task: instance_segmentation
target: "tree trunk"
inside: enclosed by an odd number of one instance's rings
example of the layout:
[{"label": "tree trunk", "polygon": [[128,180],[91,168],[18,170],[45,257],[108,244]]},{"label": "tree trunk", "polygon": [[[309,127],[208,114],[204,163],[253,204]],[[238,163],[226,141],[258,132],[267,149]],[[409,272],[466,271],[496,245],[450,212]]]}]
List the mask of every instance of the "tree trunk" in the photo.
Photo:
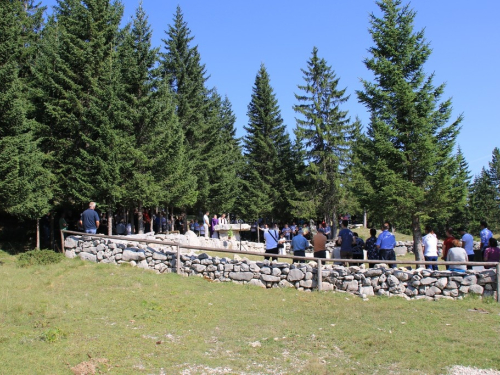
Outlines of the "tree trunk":
[{"label": "tree trunk", "polygon": [[143,214],[143,210],[142,203],[143,202],[139,201],[138,206],[138,234],[144,234],[144,229]]},{"label": "tree trunk", "polygon": [[132,224],[131,225],[131,234],[135,234],[136,233],[135,222],[134,209],[132,206],[129,210],[129,216],[128,223]]},{"label": "tree trunk", "polygon": [[113,223],[113,211],[110,209],[108,209],[107,212],[107,219],[108,233],[106,233],[110,236],[112,235]]},{"label": "tree trunk", "polygon": [[363,218],[363,224],[364,228],[367,228],[367,213],[366,209],[364,209]]},{"label": "tree trunk", "polygon": [[54,247],[55,242],[54,241],[54,213],[51,213],[50,216],[50,248],[54,250],[55,250]]},{"label": "tree trunk", "polygon": [[259,244],[260,242],[260,231],[259,220],[257,216],[257,238]]},{"label": "tree trunk", "polygon": [[422,236],[420,224],[420,217],[415,215],[412,215],[412,230],[413,234],[414,248],[415,260],[418,261],[422,261],[425,259],[424,258],[421,245],[422,241]]},{"label": "tree trunk", "polygon": [[334,207],[332,214],[333,217],[332,222],[332,227],[331,231],[332,235],[332,239],[334,239],[334,241],[337,237],[337,230],[338,222],[336,209]]},{"label": "tree trunk", "polygon": [[154,226],[153,228],[154,223],[153,216],[153,210],[149,210],[150,224],[149,222],[150,228],[151,229],[149,229],[151,233],[154,231]]},{"label": "tree trunk", "polygon": [[39,249],[40,249],[40,221],[38,217],[36,220],[36,248]]}]

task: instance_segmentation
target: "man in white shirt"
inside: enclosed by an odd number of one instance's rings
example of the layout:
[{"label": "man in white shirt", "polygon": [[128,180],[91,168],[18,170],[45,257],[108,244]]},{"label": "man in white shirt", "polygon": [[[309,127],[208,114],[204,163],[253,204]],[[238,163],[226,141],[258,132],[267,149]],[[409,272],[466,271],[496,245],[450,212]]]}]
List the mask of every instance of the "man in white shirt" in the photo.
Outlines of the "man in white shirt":
[{"label": "man in white shirt", "polygon": [[[425,229],[427,234],[423,237],[422,242],[424,257],[426,261],[438,261],[437,244],[437,238],[431,226],[427,225]],[[428,265],[427,268],[431,270],[438,270],[438,265]]]},{"label": "man in white shirt", "polygon": [[[469,262],[473,262],[475,257],[475,256],[473,248],[473,236],[470,234],[466,232],[464,228],[460,228],[460,233],[462,236],[462,246],[465,250],[467,254]],[[472,266],[468,266],[467,269],[472,269]]]},{"label": "man in white shirt", "polygon": [[209,211],[207,211],[205,215],[203,217],[204,235],[206,239],[207,238],[209,237]]},{"label": "man in white shirt", "polygon": [[[264,231],[264,236],[266,245],[266,249],[265,253],[275,254],[279,254],[278,244],[279,240],[279,231],[277,225],[278,224],[272,224],[271,227],[273,229],[268,229]],[[273,257],[272,260],[276,260],[279,258]],[[265,257],[266,260],[269,260],[269,257]]]},{"label": "man in white shirt", "polygon": [[228,222],[226,218],[226,216],[227,215],[223,214],[222,215],[219,219],[219,225],[224,224],[228,224]]}]

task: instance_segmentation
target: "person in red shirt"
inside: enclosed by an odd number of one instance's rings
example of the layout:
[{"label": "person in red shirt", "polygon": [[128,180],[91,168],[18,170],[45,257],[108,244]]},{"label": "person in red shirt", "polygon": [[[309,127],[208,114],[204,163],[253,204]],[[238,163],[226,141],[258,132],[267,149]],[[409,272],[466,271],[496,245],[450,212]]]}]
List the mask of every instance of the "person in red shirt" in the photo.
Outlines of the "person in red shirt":
[{"label": "person in red shirt", "polygon": [[[447,228],[446,231],[446,235],[447,237],[443,243],[442,248],[442,260],[446,261],[448,252],[449,249],[453,247],[453,242],[455,239],[453,235],[453,229],[451,228]],[[447,268],[448,270],[448,265]]]}]

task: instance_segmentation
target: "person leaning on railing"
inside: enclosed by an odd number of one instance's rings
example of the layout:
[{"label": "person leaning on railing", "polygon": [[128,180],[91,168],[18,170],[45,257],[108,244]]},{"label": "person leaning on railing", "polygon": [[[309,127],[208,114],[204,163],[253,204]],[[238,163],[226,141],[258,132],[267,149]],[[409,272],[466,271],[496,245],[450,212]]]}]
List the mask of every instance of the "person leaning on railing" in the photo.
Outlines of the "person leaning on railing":
[{"label": "person leaning on railing", "polygon": [[[462,247],[462,241],[457,239],[453,240],[453,247],[448,250],[447,257],[446,261],[453,262],[468,262],[468,256],[466,250]],[[461,272],[465,272],[468,266],[465,265],[450,265],[449,268],[450,271]]]}]

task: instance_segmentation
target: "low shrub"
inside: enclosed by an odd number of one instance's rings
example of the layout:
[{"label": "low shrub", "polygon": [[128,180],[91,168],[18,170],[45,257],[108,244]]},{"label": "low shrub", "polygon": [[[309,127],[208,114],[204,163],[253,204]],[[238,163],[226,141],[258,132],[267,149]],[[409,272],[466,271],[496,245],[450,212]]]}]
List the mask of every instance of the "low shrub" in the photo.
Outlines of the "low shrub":
[{"label": "low shrub", "polygon": [[22,268],[31,266],[36,265],[44,265],[58,263],[63,259],[63,255],[60,253],[55,253],[54,251],[45,249],[46,250],[34,250],[30,251],[20,254],[17,261],[17,265]]},{"label": "low shrub", "polygon": [[62,340],[60,339],[65,339],[67,336],[65,332],[60,329],[56,327],[57,328],[53,328],[49,329],[41,334],[40,338],[41,340],[49,343],[53,343]]}]

